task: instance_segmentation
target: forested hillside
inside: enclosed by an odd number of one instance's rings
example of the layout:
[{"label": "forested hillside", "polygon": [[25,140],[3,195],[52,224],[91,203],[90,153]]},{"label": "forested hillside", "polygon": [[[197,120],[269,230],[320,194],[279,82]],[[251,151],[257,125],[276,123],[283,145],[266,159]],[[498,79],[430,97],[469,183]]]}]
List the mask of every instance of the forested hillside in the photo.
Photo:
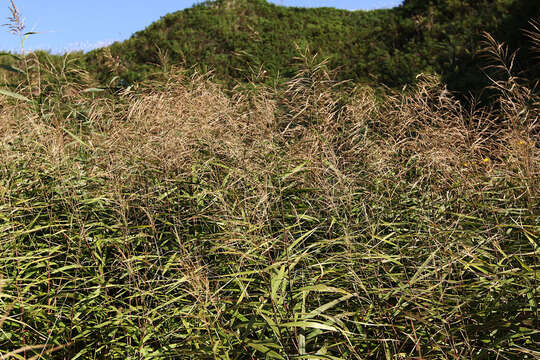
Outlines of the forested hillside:
[{"label": "forested hillside", "polygon": [[[527,21],[539,14],[540,4],[537,0],[408,0],[395,9],[368,11],[350,11],[327,8],[300,8],[277,6],[262,0],[220,0],[205,2],[188,9],[167,15],[146,29],[135,34],[128,41],[113,44],[109,49],[93,51],[88,57],[88,61],[104,80],[118,75],[128,81],[144,79],[156,69],[155,64],[174,64],[205,70],[214,70],[217,78],[232,83],[236,81],[251,80],[254,72],[265,70],[268,77],[273,78],[278,75],[288,79],[295,71],[294,58],[298,53],[295,45],[309,48],[330,60],[330,67],[339,69],[340,78],[395,87],[413,82],[418,73],[439,73],[452,89],[469,91],[481,89],[487,83],[480,69],[484,65],[477,52],[482,46],[483,31],[491,32],[499,41],[508,41],[513,48],[527,48],[522,32],[523,28],[531,28]],[[530,70],[529,56],[525,50],[520,60]]]}]

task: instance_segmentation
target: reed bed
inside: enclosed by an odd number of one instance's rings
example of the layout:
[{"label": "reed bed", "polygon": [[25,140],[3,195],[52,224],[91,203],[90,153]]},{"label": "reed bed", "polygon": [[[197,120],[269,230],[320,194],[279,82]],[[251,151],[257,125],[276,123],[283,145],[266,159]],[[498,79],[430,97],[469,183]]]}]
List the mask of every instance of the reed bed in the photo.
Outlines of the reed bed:
[{"label": "reed bed", "polygon": [[[512,76],[493,82],[497,96],[491,107],[458,101],[435,76],[421,74],[417,85],[405,91],[381,96],[368,87],[335,82],[325,62],[305,51],[296,77],[281,86],[251,84],[228,91],[215,84],[210,74],[189,75],[175,67],[160,75],[162,80],[123,89],[96,89],[90,75],[66,61],[64,69],[42,63],[39,87],[22,82],[18,90],[28,101],[0,96],[0,359],[109,359],[532,359],[540,357],[539,289],[539,124],[540,104],[537,92]],[[510,67],[494,39],[489,48],[501,68]]]}]

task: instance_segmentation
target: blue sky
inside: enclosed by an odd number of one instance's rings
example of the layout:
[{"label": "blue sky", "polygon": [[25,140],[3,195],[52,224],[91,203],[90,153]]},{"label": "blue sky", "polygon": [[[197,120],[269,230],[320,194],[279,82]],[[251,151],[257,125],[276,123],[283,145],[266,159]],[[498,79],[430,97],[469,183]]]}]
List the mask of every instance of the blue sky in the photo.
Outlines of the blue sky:
[{"label": "blue sky", "polygon": [[[91,1],[73,0],[14,0],[25,19],[26,31],[37,31],[39,35],[32,35],[26,42],[26,49],[45,49],[57,53],[76,50],[86,50],[110,44],[115,41],[127,39],[135,32],[143,29],[165,14],[189,7],[199,1],[189,0],[158,0],[154,1],[142,0],[95,0]],[[270,0],[274,3],[287,6],[308,6],[312,7],[325,6],[354,10],[359,9],[389,8],[400,4],[402,0]],[[19,47],[19,40],[4,28],[0,28],[0,50],[17,51]],[[0,24],[5,23],[10,14],[8,8],[10,0],[1,0],[0,5]]]}]

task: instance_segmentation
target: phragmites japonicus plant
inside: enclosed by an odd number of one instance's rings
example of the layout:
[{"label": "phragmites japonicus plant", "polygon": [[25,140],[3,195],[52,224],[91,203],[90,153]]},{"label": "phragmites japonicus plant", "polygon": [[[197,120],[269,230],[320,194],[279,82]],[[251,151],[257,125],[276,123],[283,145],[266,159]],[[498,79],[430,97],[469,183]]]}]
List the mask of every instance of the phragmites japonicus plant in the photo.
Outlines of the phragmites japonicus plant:
[{"label": "phragmites japonicus plant", "polygon": [[[40,95],[30,101],[0,94],[0,359],[163,359],[535,359],[539,356],[538,340],[539,180],[538,92],[526,82],[514,77],[506,48],[487,36],[486,50],[508,76],[493,77],[496,96],[492,106],[471,105],[458,101],[437,76],[426,74],[405,91],[382,93],[368,86],[336,81],[326,62],[308,50],[299,52],[297,75],[285,82],[241,84],[232,90],[223,88],[210,74],[190,72],[174,66],[158,66],[153,80],[120,89],[96,81],[91,72],[76,62],[76,55],[66,55],[58,65],[52,55],[41,64]],[[11,78],[21,82],[19,91],[28,96],[26,76]],[[36,72],[28,71],[33,86]]]}]

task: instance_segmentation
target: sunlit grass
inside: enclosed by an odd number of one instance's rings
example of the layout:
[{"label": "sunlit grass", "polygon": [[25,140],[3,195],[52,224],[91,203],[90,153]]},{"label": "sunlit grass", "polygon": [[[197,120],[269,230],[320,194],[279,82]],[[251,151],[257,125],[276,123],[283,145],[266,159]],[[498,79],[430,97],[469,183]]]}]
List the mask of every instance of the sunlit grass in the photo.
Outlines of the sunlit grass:
[{"label": "sunlit grass", "polygon": [[[5,358],[133,359],[137,358],[248,359],[532,359],[538,357],[539,203],[538,96],[518,82],[493,84],[501,89],[499,107],[470,109],[453,98],[435,76],[423,76],[415,89],[377,99],[371,89],[333,82],[332,73],[307,51],[302,56],[303,71],[278,89],[254,84],[228,92],[215,85],[208,75],[185,76],[180,69],[168,69],[163,82],[143,84],[120,92],[99,91],[85,72],[67,64],[60,72],[51,64],[41,64],[42,75],[35,107],[14,98],[0,97],[0,324],[0,353]],[[20,85],[20,96],[28,95],[35,87]]]}]

